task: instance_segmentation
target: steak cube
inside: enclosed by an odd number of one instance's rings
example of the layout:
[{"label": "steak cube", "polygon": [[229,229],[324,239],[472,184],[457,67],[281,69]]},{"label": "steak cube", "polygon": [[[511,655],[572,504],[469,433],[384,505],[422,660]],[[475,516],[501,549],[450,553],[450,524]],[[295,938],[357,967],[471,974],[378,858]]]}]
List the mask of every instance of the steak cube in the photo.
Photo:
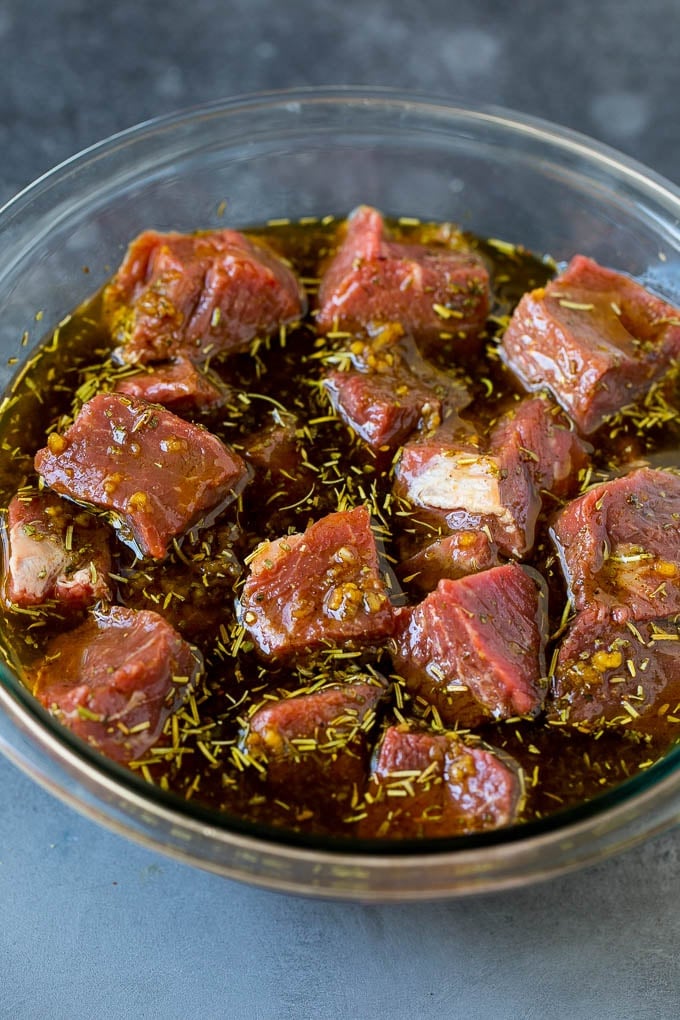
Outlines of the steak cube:
[{"label": "steak cube", "polygon": [[332,513],[310,525],[306,531],[260,544],[250,562],[250,572],[241,595],[241,619],[261,652],[266,656],[286,657],[321,647],[348,644],[359,647],[380,644],[393,630],[393,611],[379,566],[376,544],[370,525],[370,516],[367,507],[358,507],[352,510]]},{"label": "steak cube", "polygon": [[268,701],[252,714],[244,742],[248,755],[265,764],[267,787],[284,801],[328,812],[346,811],[362,792],[367,779],[368,735],[374,724],[377,706],[385,694],[385,687],[377,682],[353,682],[334,685],[309,693]]},{"label": "steak cube", "polygon": [[590,447],[577,434],[566,417],[553,402],[543,397],[535,397],[522,400],[516,404],[498,420],[491,433],[489,444],[490,450],[498,457],[507,473],[524,474],[520,465],[525,465],[536,487],[540,490],[545,490],[560,498],[570,496],[578,487],[579,476],[588,464]]},{"label": "steak cube", "polygon": [[62,611],[83,610],[99,600],[111,600],[109,573],[111,566],[108,529],[85,511],[80,511],[55,495],[46,492],[27,496],[17,494],[8,506],[6,540],[6,572],[4,584],[4,598],[9,607],[25,608],[50,602]]},{"label": "steak cube", "polygon": [[547,285],[524,295],[518,304],[503,338],[501,350],[505,361],[529,389],[549,388],[583,433],[592,433],[608,418],[643,395],[654,381],[662,377],[680,356],[680,311],[650,293],[627,276],[602,267],[584,256],[575,256],[563,273]]},{"label": "steak cube", "polygon": [[353,367],[344,371],[330,371],[323,381],[335,410],[363,441],[376,451],[393,452],[418,427],[428,430],[436,429],[451,412],[459,410],[470,402],[470,394],[461,380],[438,369],[420,355],[412,340],[404,336],[402,327],[394,323],[364,343],[355,339],[350,346]]},{"label": "steak cube", "polygon": [[502,458],[491,452],[484,452],[481,440],[476,436],[453,437],[436,435],[408,443],[402,450],[396,465],[394,491],[397,496],[408,501],[412,506],[424,508],[434,524],[438,520],[442,530],[455,532],[484,530],[504,555],[520,557],[531,547],[541,501],[527,462],[518,461],[514,471],[508,472]]},{"label": "steak cube", "polygon": [[619,623],[596,609],[578,613],[559,649],[553,688],[548,705],[548,721],[554,725],[569,725],[587,733],[597,732],[603,728],[623,728],[662,738],[666,746],[680,735],[680,619],[675,616],[635,623]]},{"label": "steak cube", "polygon": [[224,403],[226,394],[208,377],[205,371],[200,370],[186,358],[178,358],[167,364],[160,364],[121,379],[114,388],[116,392],[161,405],[178,414],[194,412],[218,407]]},{"label": "steak cube", "polygon": [[120,394],[100,393],[85,404],[70,427],[63,435],[52,433],[46,446],[35,456],[35,467],[52,489],[70,498],[110,512],[122,538],[136,547],[142,555],[160,559],[164,557],[172,540],[203,521],[207,514],[212,518],[238,495],[249,477],[246,464],[216,437],[201,427],[187,422],[161,407]]},{"label": "steak cube", "polygon": [[75,630],[59,635],[48,642],[44,662],[29,671],[28,679],[35,695],[69,729],[110,758],[127,764],[141,757],[160,739],[166,720],[184,703],[201,668],[200,654],[184,641],[162,617],[151,611],[137,611],[115,606],[107,612],[98,612]]},{"label": "steak cube", "polygon": [[496,719],[535,714],[541,707],[545,691],[545,587],[539,575],[512,563],[456,580],[442,579],[435,590],[416,606],[398,612],[394,667],[416,699],[434,706],[446,725],[475,726],[490,717]]},{"label": "steak cube", "polygon": [[415,506],[434,512],[432,523],[439,517],[446,530],[486,531],[490,546],[495,543],[503,555],[522,558],[533,546],[537,519],[542,505],[541,489],[560,497],[576,488],[579,474],[588,462],[586,446],[573,431],[557,407],[542,397],[520,401],[496,421],[487,440],[469,431],[459,419],[459,429],[449,423],[432,436],[408,443],[401,452],[395,471],[395,492]]},{"label": "steak cube", "polygon": [[301,457],[297,436],[298,423],[295,416],[277,409],[272,415],[272,421],[261,429],[247,437],[244,442],[244,456],[260,472],[274,478],[282,476],[290,483],[297,479],[301,472]]},{"label": "steak cube", "polygon": [[552,536],[560,556],[571,599],[577,611],[584,610],[596,604],[610,609],[617,620],[645,620],[680,612],[680,477],[665,471],[643,468],[629,474],[595,486],[562,510],[552,527]]},{"label": "steak cube", "polygon": [[484,263],[474,251],[394,242],[386,237],[382,216],[374,209],[362,205],[349,218],[346,234],[322,278],[319,294],[318,328],[321,332],[339,328],[351,332],[377,329],[382,325],[397,321],[422,344],[441,346],[443,334],[465,353],[477,349],[480,334],[485,325],[489,304],[489,277]]},{"label": "steak cube", "polygon": [[313,473],[306,460],[301,438],[304,434],[295,415],[277,408],[271,413],[270,421],[257,431],[245,437],[242,443],[242,452],[245,459],[254,469],[262,499],[268,501],[274,511],[277,506],[283,504],[289,511],[295,509],[295,504],[306,497],[314,483]]},{"label": "steak cube", "polygon": [[398,569],[398,575],[403,582],[411,584],[426,593],[432,591],[443,578],[454,579],[487,570],[499,564],[497,547],[484,531],[462,530],[437,540],[401,562]]},{"label": "steak cube", "polygon": [[438,423],[441,419],[441,401],[423,387],[411,387],[406,380],[400,382],[393,376],[369,374],[351,370],[344,372],[330,372],[323,381],[335,409],[342,418],[364,442],[376,451],[394,451],[414,431],[420,422],[434,419]]},{"label": "steak cube", "polygon": [[510,825],[516,820],[523,800],[524,787],[521,769],[511,757],[478,745],[465,742],[454,733],[438,734],[410,730],[401,726],[392,726],[384,735],[367,791],[365,817],[359,822],[359,835],[365,838],[411,838],[456,836]]},{"label": "steak cube", "polygon": [[243,349],[257,336],[270,336],[283,324],[297,320],[306,310],[306,299],[301,284],[286,264],[268,248],[233,230],[224,230],[193,235],[147,231],[133,241],[120,268],[104,292],[104,314],[122,360],[129,363],[162,361],[182,355],[200,363],[215,354],[230,353]]}]

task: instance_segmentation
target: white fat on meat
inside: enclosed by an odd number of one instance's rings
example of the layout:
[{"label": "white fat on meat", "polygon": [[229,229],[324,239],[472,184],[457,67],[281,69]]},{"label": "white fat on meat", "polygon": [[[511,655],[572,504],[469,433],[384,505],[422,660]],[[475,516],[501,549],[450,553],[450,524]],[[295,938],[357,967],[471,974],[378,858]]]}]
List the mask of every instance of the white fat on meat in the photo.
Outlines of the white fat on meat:
[{"label": "white fat on meat", "polygon": [[472,515],[492,515],[505,520],[510,516],[507,509],[502,503],[500,490],[501,474],[497,459],[485,456],[439,453],[429,458],[422,470],[407,478],[407,496],[416,505],[446,510],[464,508]]},{"label": "white fat on meat", "polygon": [[15,593],[23,593],[25,598],[38,603],[43,601],[58,579],[67,570],[71,556],[60,543],[47,535],[39,539],[26,533],[24,524],[20,524],[11,529],[10,537],[8,570]]}]

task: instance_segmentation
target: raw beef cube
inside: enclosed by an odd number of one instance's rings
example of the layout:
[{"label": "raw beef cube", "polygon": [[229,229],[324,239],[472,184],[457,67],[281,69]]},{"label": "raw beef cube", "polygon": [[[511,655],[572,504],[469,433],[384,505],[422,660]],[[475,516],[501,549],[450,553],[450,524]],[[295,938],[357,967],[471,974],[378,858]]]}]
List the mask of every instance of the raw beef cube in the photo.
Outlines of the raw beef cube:
[{"label": "raw beef cube", "polygon": [[97,612],[77,629],[57,636],[48,643],[43,663],[29,672],[28,679],[37,698],[71,730],[110,758],[125,764],[140,758],[160,739],[166,721],[185,701],[202,666],[200,654],[184,641],[162,617],[152,611],[137,611],[115,606],[107,612]]},{"label": "raw beef cube", "polygon": [[272,422],[246,438],[244,445],[244,456],[259,472],[263,472],[275,477],[282,475],[293,481],[300,472],[301,460],[297,438],[297,420],[294,415],[277,410],[272,415]]},{"label": "raw beef cube", "polygon": [[6,538],[6,570],[4,595],[7,605],[23,608],[42,605],[50,601],[61,610],[83,610],[97,601],[110,599],[109,573],[111,566],[108,529],[85,511],[81,511],[58,497],[46,492],[33,495],[18,494],[12,498],[8,507]]},{"label": "raw beef cube", "polygon": [[367,737],[375,721],[376,708],[385,694],[385,687],[379,683],[352,682],[331,686],[306,694],[268,701],[251,716],[247,735],[244,742],[248,755],[266,765],[266,785],[285,801],[323,810],[325,816],[330,806],[346,811],[352,801],[356,802],[366,783],[368,750]]},{"label": "raw beef cube", "polygon": [[324,380],[324,385],[337,412],[359,437],[375,451],[392,452],[418,427],[424,430],[435,430],[448,415],[466,406],[471,398],[469,391],[460,379],[437,368],[421,356],[412,339],[405,336],[400,324],[392,324],[364,342],[356,338],[349,346],[353,368],[329,372]]},{"label": "raw beef cube", "polygon": [[370,514],[365,506],[351,510],[333,513],[310,525],[307,531],[260,544],[250,562],[250,574],[246,580],[241,597],[241,619],[261,652],[268,656],[285,657],[320,647],[347,644],[358,647],[382,643],[393,629],[393,610],[379,565],[376,544],[370,525]]},{"label": "raw beef cube", "polygon": [[318,330],[322,332],[337,328],[349,331],[374,330],[387,323],[397,321],[421,343],[441,346],[443,333],[463,352],[477,349],[479,336],[485,325],[489,304],[489,279],[487,269],[479,256],[472,251],[394,242],[385,236],[383,220],[378,211],[362,205],[349,218],[346,234],[336,254],[323,275],[319,292]]},{"label": "raw beef cube", "polygon": [[644,620],[680,612],[680,477],[665,471],[643,468],[622,477],[597,485],[565,507],[555,521],[552,533],[562,564],[572,602],[577,610],[585,610],[595,604],[609,609],[621,623],[627,619]]},{"label": "raw beef cube", "polygon": [[578,488],[579,474],[588,465],[590,446],[579,437],[559,407],[543,397],[534,397],[521,400],[499,419],[492,431],[489,442],[490,450],[497,456],[508,473],[523,473],[519,465],[526,465],[536,487],[561,498],[569,496]]},{"label": "raw beef cube", "polygon": [[418,605],[398,611],[394,667],[416,699],[434,705],[446,725],[475,726],[490,717],[496,719],[536,714],[544,698],[545,587],[539,575],[512,563],[456,580],[445,579]]},{"label": "raw beef cube", "polygon": [[435,525],[437,513],[446,531],[486,531],[490,545],[496,544],[503,555],[517,557],[525,555],[533,546],[537,519],[542,505],[541,490],[547,490],[560,497],[575,489],[579,473],[587,464],[586,444],[571,430],[559,409],[549,401],[537,397],[521,401],[497,420],[488,439],[447,426],[430,437],[407,444],[401,453],[395,469],[395,492],[413,505],[435,513],[430,522]]},{"label": "raw beef cube", "polygon": [[226,394],[211,380],[206,372],[197,368],[189,359],[180,357],[169,363],[150,366],[134,375],[126,376],[119,381],[114,389],[118,392],[159,404],[178,414],[199,411],[217,407],[224,403]]},{"label": "raw beef cube", "polygon": [[271,413],[271,422],[245,438],[242,452],[246,461],[254,467],[258,483],[261,488],[263,498],[271,504],[273,512],[283,505],[289,510],[309,494],[314,482],[313,473],[306,463],[303,450],[298,437],[298,421],[295,415],[277,409]]},{"label": "raw beef cube", "polygon": [[84,405],[70,428],[63,435],[51,433],[47,446],[37,453],[34,466],[53,490],[74,500],[87,503],[110,512],[124,540],[133,543],[143,555],[159,559],[164,557],[172,540],[203,521],[207,515],[211,518],[238,495],[248,479],[248,469],[242,460],[213,435],[199,426],[187,422],[161,407],[120,394],[100,393]]},{"label": "raw beef cube", "polygon": [[104,292],[104,314],[122,360],[129,363],[162,361],[181,355],[200,362],[213,355],[244,349],[254,337],[271,335],[283,324],[298,320],[306,311],[306,299],[300,283],[286,264],[268,248],[233,230],[192,235],[147,231],[133,241],[120,268]]},{"label": "raw beef cube", "polygon": [[432,437],[414,441],[405,445],[396,464],[394,490],[397,497],[429,512],[433,526],[439,518],[442,531],[474,531],[485,530],[504,555],[519,557],[525,554],[533,543],[535,524],[542,503],[527,462],[519,461],[514,471],[508,472],[501,457],[484,450],[480,438],[472,436],[452,437],[436,434]]},{"label": "raw beef cube", "polygon": [[676,616],[635,623],[618,623],[596,610],[587,610],[577,615],[560,647],[548,710],[548,720],[553,725],[567,724],[589,733],[604,728],[624,728],[663,738],[666,744],[680,736],[680,619]]},{"label": "raw beef cube", "polygon": [[546,286],[525,294],[518,304],[503,338],[501,350],[505,361],[529,389],[549,388],[583,433],[592,433],[608,418],[643,395],[654,381],[662,377],[680,356],[680,311],[650,293],[627,276],[602,267],[584,256],[575,256],[564,272]]},{"label": "raw beef cube", "polygon": [[431,592],[442,578],[454,579],[483,571],[499,565],[498,550],[496,545],[484,531],[462,530],[437,540],[403,561],[398,567],[398,575],[403,582],[413,585],[424,592]]},{"label": "raw beef cube", "polygon": [[414,431],[420,422],[435,418],[437,425],[441,418],[441,401],[422,388],[410,388],[407,382],[400,383],[390,376],[369,374],[352,370],[345,372],[331,372],[326,376],[324,383],[336,411],[361,439],[374,450],[393,451]]},{"label": "raw beef cube", "polygon": [[466,743],[454,733],[436,734],[412,730],[401,726],[388,728],[380,746],[375,768],[368,786],[364,819],[359,822],[359,836],[366,838],[411,838],[456,836],[510,825],[516,820],[523,799],[524,787],[522,772],[517,763],[508,756],[476,744]]}]

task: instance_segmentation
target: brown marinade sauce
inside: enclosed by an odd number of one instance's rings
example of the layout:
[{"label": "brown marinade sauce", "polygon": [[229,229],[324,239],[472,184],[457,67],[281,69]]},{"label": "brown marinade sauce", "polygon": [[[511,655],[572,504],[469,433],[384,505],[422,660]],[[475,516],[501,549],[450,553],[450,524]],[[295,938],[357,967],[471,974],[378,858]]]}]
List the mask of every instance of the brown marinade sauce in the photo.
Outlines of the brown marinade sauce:
[{"label": "brown marinade sauce", "polygon": [[[252,483],[242,500],[228,508],[213,527],[188,534],[163,563],[138,562],[129,548],[115,541],[114,577],[118,601],[127,607],[156,610],[203,652],[207,669],[201,686],[166,729],[165,744],[134,767],[149,781],[213,808],[306,832],[352,836],[354,825],[266,797],[259,770],[248,765],[238,745],[239,731],[251,705],[268,692],[307,688],[325,677],[342,679],[358,666],[351,658],[319,657],[312,668],[275,667],[258,660],[235,613],[234,602],[246,557],[260,541],[303,530],[309,522],[338,509],[368,503],[389,526],[384,499],[391,492],[390,461],[382,463],[332,414],[318,384],[326,357],[342,348],[343,339],[319,340],[309,319],[301,325],[211,367],[231,389],[227,406],[195,418],[238,451],[247,436],[271,422],[278,407],[297,416],[304,462],[300,478],[278,487],[263,477]],[[108,360],[112,344],[102,323],[99,294],[79,309],[47,339],[14,384],[0,419],[0,501],[5,508],[19,486],[36,484],[32,458],[50,429],[63,429],[81,404],[123,371]],[[566,727],[548,727],[542,718],[490,723],[477,730],[481,738],[513,755],[525,770],[527,794],[522,817],[527,821],[586,800],[647,768],[668,749],[632,732],[604,731],[593,738]],[[489,421],[517,394],[515,383],[495,355],[495,341],[522,292],[545,283],[555,272],[554,265],[517,247],[465,237],[480,251],[490,268],[494,304],[487,327],[488,343],[478,362],[452,369],[443,356],[439,366],[463,376],[474,397],[462,417]],[[649,428],[640,416],[613,420],[591,439],[595,450],[590,482],[604,479],[641,457],[656,466],[678,464],[680,426],[674,413]],[[246,231],[286,256],[313,298],[320,259],[332,253],[338,221],[271,226]],[[14,664],[30,663],[63,622],[53,613],[6,614],[2,622],[5,652]],[[550,634],[562,628],[566,594],[544,521],[528,563],[544,574],[550,589]],[[391,221],[390,226],[397,239],[426,240],[434,227]],[[413,705],[404,691],[401,713],[406,720],[414,714],[436,725],[423,706]],[[392,670],[385,655],[372,665],[387,676]],[[394,552],[388,526],[384,538],[388,559]],[[384,719],[395,721],[389,705]],[[419,597],[406,591],[401,600]],[[555,644],[547,646],[548,664]]]}]

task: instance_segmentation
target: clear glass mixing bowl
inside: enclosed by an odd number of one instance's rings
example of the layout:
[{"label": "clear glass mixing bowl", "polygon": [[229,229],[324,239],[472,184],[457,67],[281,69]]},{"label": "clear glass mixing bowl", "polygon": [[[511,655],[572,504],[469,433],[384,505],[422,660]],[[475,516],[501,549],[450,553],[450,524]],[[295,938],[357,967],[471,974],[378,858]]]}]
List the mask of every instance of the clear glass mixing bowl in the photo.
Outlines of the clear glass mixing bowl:
[{"label": "clear glass mixing bowl", "polygon": [[[377,90],[331,89],[255,96],[218,103],[144,124],[110,139],[69,160],[33,184],[0,211],[0,349],[3,365],[14,355],[25,359],[33,342],[103,283],[120,259],[128,241],[143,228],[190,230],[220,225],[246,226],[272,218],[343,214],[364,201],[390,214],[452,220],[479,234],[507,239],[560,260],[580,251],[639,278],[676,304],[680,302],[680,191],[655,174],[612,151],[570,131],[496,109],[470,108],[430,98]],[[525,883],[594,861],[667,827],[680,819],[680,748],[661,763],[592,802],[535,823],[486,835],[389,847],[298,836],[216,814],[157,789],[93,752],[60,727],[36,704],[9,667],[0,667],[0,751],[52,792],[96,820],[147,845],[223,875],[282,890],[362,900],[402,900],[464,894]],[[10,368],[3,369],[0,384],[8,383]],[[26,330],[32,340],[20,345]]]}]

